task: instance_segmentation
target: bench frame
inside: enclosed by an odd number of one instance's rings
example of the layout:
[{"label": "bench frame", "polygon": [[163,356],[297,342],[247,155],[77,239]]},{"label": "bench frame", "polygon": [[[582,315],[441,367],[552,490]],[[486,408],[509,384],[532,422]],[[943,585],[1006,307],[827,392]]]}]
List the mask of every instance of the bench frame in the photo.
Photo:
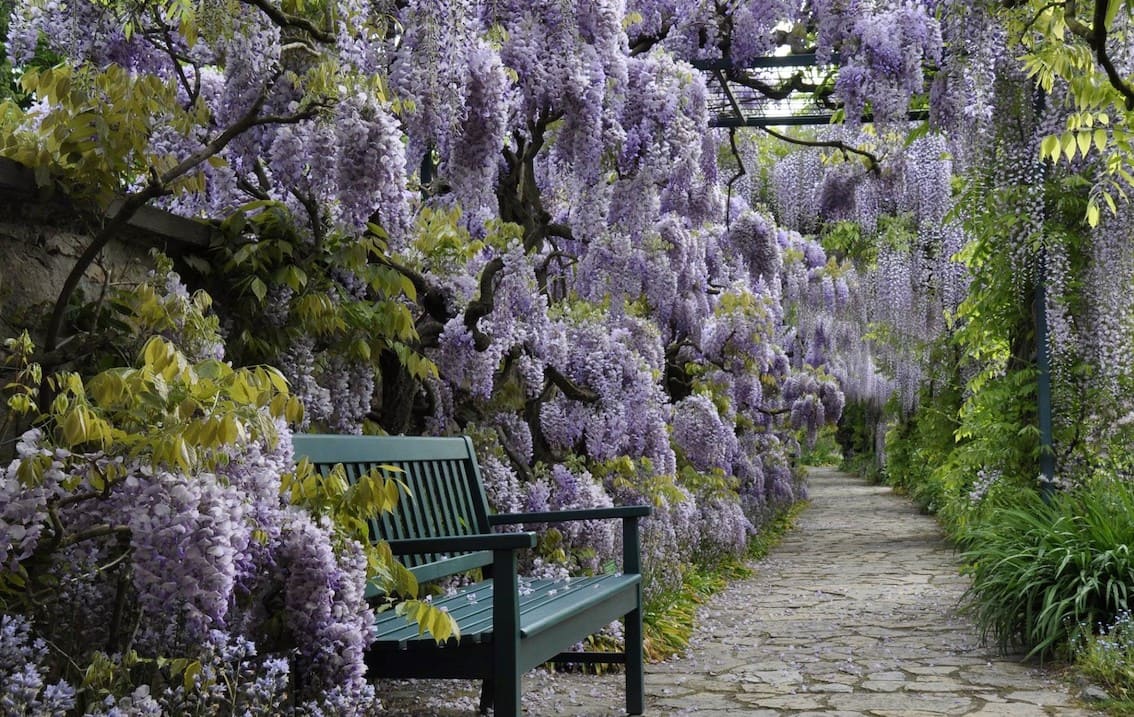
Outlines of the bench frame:
[{"label": "bench frame", "polygon": [[[467,678],[484,680],[480,703],[482,714],[492,704],[498,717],[521,714],[521,674],[545,662],[618,663],[625,665],[626,713],[636,715],[644,711],[644,685],[639,520],[650,514],[648,505],[538,513],[490,514],[472,442],[468,438],[306,435],[298,434],[292,438],[296,459],[306,458],[324,473],[341,463],[351,481],[379,466],[395,466],[403,472],[394,475],[409,486],[411,497],[403,496],[394,514],[375,517],[371,522],[372,538],[385,541],[421,584],[480,568],[486,579],[461,588],[433,604],[447,609],[461,627],[462,637],[441,644],[389,610],[376,615],[377,638],[365,654],[370,677]],[[517,551],[534,547],[538,536],[531,532],[493,532],[494,527],[616,518],[622,522],[622,573],[575,578],[566,583],[545,580],[524,582],[517,573]],[[617,618],[624,621],[624,653],[564,652]]]}]

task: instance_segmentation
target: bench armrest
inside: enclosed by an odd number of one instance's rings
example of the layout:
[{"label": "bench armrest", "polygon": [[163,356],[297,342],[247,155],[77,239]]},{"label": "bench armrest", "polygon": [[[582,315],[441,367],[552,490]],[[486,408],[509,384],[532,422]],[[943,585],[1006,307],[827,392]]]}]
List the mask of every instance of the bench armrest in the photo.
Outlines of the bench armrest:
[{"label": "bench armrest", "polygon": [[623,554],[622,569],[625,574],[636,574],[641,572],[641,562],[639,528],[639,518],[650,516],[652,509],[649,505],[636,505],[603,508],[489,515],[489,525],[503,525],[515,523],[550,523],[583,520],[622,519]]},{"label": "bench armrest", "polygon": [[620,506],[607,508],[581,509],[542,512],[497,514],[488,516],[489,525],[500,525],[520,523],[536,523],[563,522],[584,520],[641,518],[649,516],[652,509],[647,505],[635,505],[631,506]]},{"label": "bench armrest", "polygon": [[536,543],[536,534],[528,532],[513,533],[479,534],[473,535],[391,540],[387,541],[393,554],[469,552],[489,550],[514,550],[532,548]]}]

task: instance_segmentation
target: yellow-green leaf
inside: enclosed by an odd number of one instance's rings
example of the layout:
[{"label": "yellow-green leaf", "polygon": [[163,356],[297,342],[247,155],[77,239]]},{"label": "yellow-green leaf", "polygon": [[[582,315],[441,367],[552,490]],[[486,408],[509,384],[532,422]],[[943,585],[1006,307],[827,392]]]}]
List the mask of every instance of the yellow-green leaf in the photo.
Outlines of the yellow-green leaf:
[{"label": "yellow-green leaf", "polygon": [[1066,132],[1062,136],[1061,142],[1062,144],[1063,154],[1070,160],[1074,159],[1076,148],[1076,137],[1074,133]]},{"label": "yellow-green leaf", "polygon": [[1085,157],[1089,152],[1092,140],[1092,132],[1084,130],[1077,133],[1076,136],[1077,145],[1080,153]]},{"label": "yellow-green leaf", "polygon": [[1059,137],[1056,135],[1049,135],[1042,140],[1041,145],[1041,158],[1045,159],[1050,158],[1054,161],[1058,161],[1061,150]]},{"label": "yellow-green leaf", "polygon": [[167,353],[165,343],[161,338],[155,336],[148,340],[143,349],[143,360],[147,365],[156,366],[159,362],[163,363]]},{"label": "yellow-green leaf", "polygon": [[267,290],[267,286],[260,278],[256,277],[252,281],[250,285],[250,290],[262,304],[266,296]]},{"label": "yellow-green leaf", "polygon": [[190,691],[194,689],[197,676],[202,672],[202,665],[200,661],[194,660],[187,665],[183,674],[183,683],[186,690]]}]

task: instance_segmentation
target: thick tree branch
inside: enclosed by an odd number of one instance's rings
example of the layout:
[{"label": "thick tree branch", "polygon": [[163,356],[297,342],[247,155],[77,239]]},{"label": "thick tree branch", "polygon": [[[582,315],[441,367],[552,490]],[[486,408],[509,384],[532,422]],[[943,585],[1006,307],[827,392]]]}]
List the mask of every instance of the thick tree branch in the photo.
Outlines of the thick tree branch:
[{"label": "thick tree branch", "polygon": [[764,131],[774,137],[783,141],[802,146],[821,148],[832,148],[841,151],[845,157],[849,152],[863,157],[867,162],[868,169],[877,174],[880,170],[880,164],[878,158],[870,152],[853,147],[839,140],[806,140],[792,137],[767,127],[760,127]]},{"label": "thick tree branch", "polygon": [[567,398],[587,403],[597,403],[600,399],[598,394],[590,390],[576,384],[554,367],[549,365],[545,367],[545,378],[553,385],[561,390]]},{"label": "thick tree branch", "polygon": [[302,111],[291,115],[273,115],[257,116],[267,98],[267,91],[274,82],[274,79],[266,85],[260,96],[246,115],[230,126],[215,139],[162,175],[159,181],[164,187],[180,178],[223,150],[234,139],[250,129],[260,126],[294,124],[313,118],[324,105],[320,104],[313,105]]},{"label": "thick tree branch", "polygon": [[668,34],[672,28],[672,24],[667,22],[662,25],[657,34],[653,35],[639,35],[629,41],[630,56],[636,56],[647,53],[656,45],[660,43]]},{"label": "thick tree branch", "polygon": [[502,427],[498,426],[495,429],[499,443],[507,456],[510,462],[521,478],[521,482],[526,484],[532,480],[531,468],[524,459],[509,447],[506,435]]},{"label": "thick tree branch", "polygon": [[[151,173],[151,177],[144,188],[127,196],[114,214],[94,238],[81,255],[66,278],[55,303],[46,331],[43,347],[46,354],[52,354],[59,346],[58,340],[69,301],[85,273],[111,239],[124,229],[128,222],[139,209],[154,199],[168,192],[155,173]],[[41,409],[46,410],[52,396],[44,403],[43,399],[50,395],[45,383],[41,388]]]},{"label": "thick tree branch", "polygon": [[758,406],[754,409],[763,414],[770,416],[778,416],[787,414],[791,412],[790,408],[769,409]]},{"label": "thick tree branch", "polygon": [[548,223],[545,228],[548,235],[574,241],[575,239],[572,229],[569,225],[561,223]]},{"label": "thick tree branch", "polygon": [[105,492],[101,491],[89,491],[84,493],[70,494],[62,497],[54,501],[52,505],[58,507],[65,507],[69,505],[76,504],[88,500],[101,498],[105,497]]},{"label": "thick tree branch", "polygon": [[236,176],[236,182],[237,188],[256,200],[265,201],[270,200],[270,195],[261,188],[251,183],[245,174],[241,174]]},{"label": "thick tree branch", "polygon": [[129,538],[132,532],[128,526],[105,524],[101,525],[97,525],[88,529],[65,537],[60,543],[60,547],[65,547],[89,540],[116,535],[122,537]]},{"label": "thick tree branch", "polygon": [[1095,43],[1096,57],[1106,73],[1111,84],[1125,99],[1125,104],[1128,111],[1134,110],[1134,89],[1120,75],[1107,51],[1108,32],[1105,24],[1108,6],[1108,2],[1116,2],[1120,0],[1096,0],[1095,5],[1094,17]]},{"label": "thick tree branch", "polygon": [[736,143],[736,127],[729,129],[729,142],[730,148],[737,162],[737,172],[728,180],[727,185],[726,220],[726,229],[730,227],[731,223],[731,211],[733,187],[734,183],[746,175],[746,169]]},{"label": "thick tree branch", "polygon": [[545,274],[549,269],[552,261],[560,260],[560,266],[568,266],[578,263],[578,257],[561,251],[553,251],[545,257],[540,266],[540,271]]},{"label": "thick tree branch", "polygon": [[494,307],[495,278],[504,266],[503,261],[499,256],[489,261],[482,271],[479,284],[479,296],[470,303],[465,312],[464,323],[473,336],[475,349],[482,352],[488,349],[491,343],[491,337],[481,331],[477,325],[480,319],[490,314]]},{"label": "thick tree branch", "polygon": [[290,193],[303,207],[307,214],[309,223],[311,227],[315,245],[318,248],[322,248],[326,234],[326,231],[322,221],[318,203],[313,195],[290,188]]},{"label": "thick tree branch", "polygon": [[[115,585],[115,596],[107,638],[106,651],[112,654],[119,652],[121,648],[123,624],[126,620],[128,598],[132,581],[129,568],[119,571]],[[128,539],[126,549],[124,553],[129,553]]]},{"label": "thick tree branch", "polygon": [[328,44],[335,44],[336,38],[334,34],[324,30],[305,18],[286,13],[274,5],[268,0],[241,0],[244,2],[261,10],[281,29],[294,28],[305,32],[320,42]]},{"label": "thick tree branch", "polygon": [[525,250],[530,252],[541,249],[544,240],[550,235],[551,217],[543,206],[535,171],[535,160],[545,143],[545,135],[549,126],[563,116],[561,112],[544,111],[538,118],[528,123],[527,134],[517,131],[513,133],[514,149],[505,148],[503,153],[507,169],[500,176],[497,182],[496,192],[500,216],[504,221],[514,223],[524,228],[523,242]]},{"label": "thick tree branch", "polygon": [[732,68],[727,74],[728,81],[753,89],[772,100],[783,100],[798,92],[805,92],[818,93],[822,97],[830,94],[833,90],[825,86],[807,82],[802,72],[795,73],[790,77],[777,85],[772,85]]},{"label": "thick tree branch", "polygon": [[416,271],[397,262],[387,255],[384,254],[377,257],[377,261],[386,266],[396,271],[410,281],[419,295],[423,295],[430,290],[430,286],[424,276]]}]

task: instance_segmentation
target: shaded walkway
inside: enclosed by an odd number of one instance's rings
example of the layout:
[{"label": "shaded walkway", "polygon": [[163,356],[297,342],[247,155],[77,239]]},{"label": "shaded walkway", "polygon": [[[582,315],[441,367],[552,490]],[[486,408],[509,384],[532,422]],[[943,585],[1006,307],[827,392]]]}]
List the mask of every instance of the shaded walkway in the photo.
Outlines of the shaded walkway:
[{"label": "shaded walkway", "polygon": [[[647,667],[647,715],[894,715],[1094,715],[1076,704],[1064,686],[1045,674],[982,646],[972,625],[954,611],[967,582],[957,574],[956,560],[935,522],[884,487],[870,486],[847,474],[819,468],[810,477],[812,506],[801,515],[798,525],[748,579],[733,585],[701,607],[688,657]],[[622,676],[548,675],[538,670],[524,679],[524,714],[542,717],[622,715]],[[392,691],[389,715],[475,715],[475,686],[431,682],[400,686]]]}]

